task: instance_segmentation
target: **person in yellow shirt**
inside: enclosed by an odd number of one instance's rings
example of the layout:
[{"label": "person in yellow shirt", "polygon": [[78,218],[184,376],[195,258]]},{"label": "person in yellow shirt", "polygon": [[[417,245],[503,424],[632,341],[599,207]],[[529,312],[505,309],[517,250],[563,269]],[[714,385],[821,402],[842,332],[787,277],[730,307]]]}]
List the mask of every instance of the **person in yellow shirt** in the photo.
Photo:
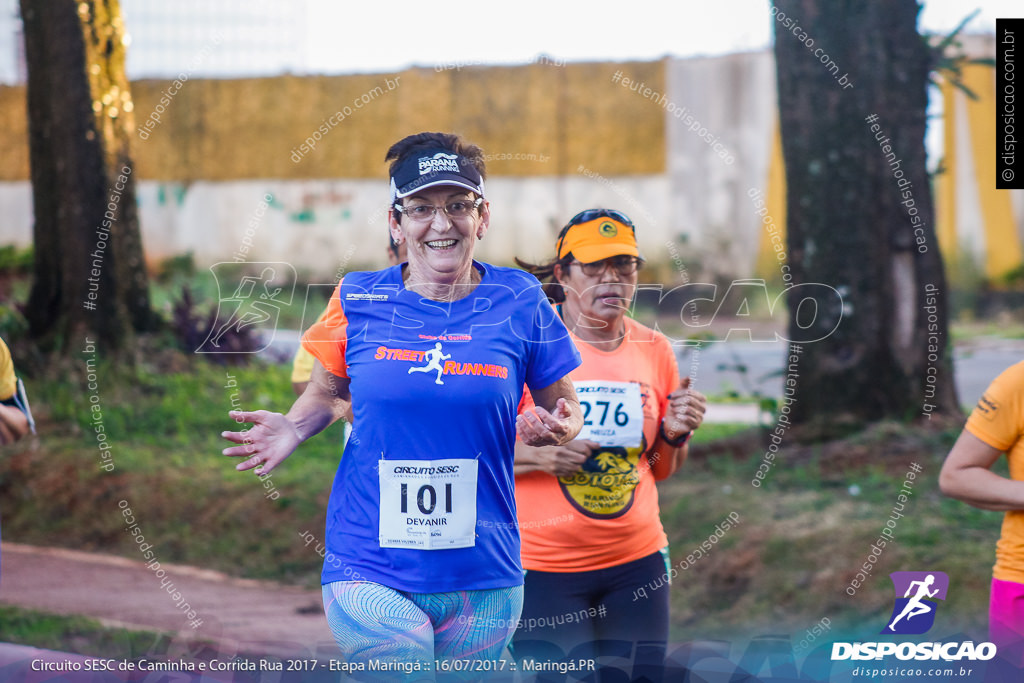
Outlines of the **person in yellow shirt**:
[{"label": "person in yellow shirt", "polygon": [[[996,644],[1000,655],[1018,666],[1024,666],[1024,361],[1007,368],[992,382],[972,412],[961,434],[948,455],[940,473],[939,484],[943,493],[981,509],[1005,512],[997,548],[990,591],[989,622],[990,641]],[[1004,452],[1008,456],[1009,478],[997,474],[990,469]]]},{"label": "person in yellow shirt", "polygon": [[4,341],[0,338],[0,445],[12,443],[31,433],[35,433],[34,424],[23,385],[16,375],[10,351]]},{"label": "person in yellow shirt", "polygon": [[[315,357],[303,348],[300,344],[293,358],[291,381],[294,393],[297,397],[304,392],[310,381],[315,361]],[[316,321],[318,323],[322,321],[327,313],[326,307]]]}]

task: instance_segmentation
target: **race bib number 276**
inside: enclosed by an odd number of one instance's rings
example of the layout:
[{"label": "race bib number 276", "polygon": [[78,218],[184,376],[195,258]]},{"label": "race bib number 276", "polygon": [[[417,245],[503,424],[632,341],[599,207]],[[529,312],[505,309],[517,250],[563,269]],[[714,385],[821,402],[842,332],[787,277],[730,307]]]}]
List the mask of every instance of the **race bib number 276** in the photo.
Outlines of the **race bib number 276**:
[{"label": "race bib number 276", "polygon": [[592,381],[581,381],[574,384],[584,415],[584,427],[576,438],[593,440],[604,446],[635,448],[641,446],[643,435],[643,417],[641,396],[639,384],[632,382]]}]

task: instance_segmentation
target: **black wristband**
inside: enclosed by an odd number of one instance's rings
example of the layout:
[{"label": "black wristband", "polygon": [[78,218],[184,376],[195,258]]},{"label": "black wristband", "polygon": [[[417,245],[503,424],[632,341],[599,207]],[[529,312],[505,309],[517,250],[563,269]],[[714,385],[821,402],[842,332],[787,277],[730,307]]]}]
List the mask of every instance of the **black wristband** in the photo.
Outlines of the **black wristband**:
[{"label": "black wristband", "polygon": [[668,437],[664,429],[664,421],[663,419],[659,426],[659,432],[661,437],[664,442],[673,447],[676,448],[680,447],[686,443],[692,435],[692,431],[689,431],[680,435],[674,440]]}]

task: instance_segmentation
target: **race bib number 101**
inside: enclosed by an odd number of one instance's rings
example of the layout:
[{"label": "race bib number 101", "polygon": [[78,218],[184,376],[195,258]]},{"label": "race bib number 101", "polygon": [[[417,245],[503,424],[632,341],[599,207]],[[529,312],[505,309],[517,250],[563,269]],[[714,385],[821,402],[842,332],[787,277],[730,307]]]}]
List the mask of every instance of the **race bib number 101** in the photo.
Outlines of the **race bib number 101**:
[{"label": "race bib number 101", "polygon": [[477,477],[478,461],[474,459],[420,460],[382,460],[379,465],[380,507],[379,542],[381,547],[429,550],[470,547],[475,546]]}]

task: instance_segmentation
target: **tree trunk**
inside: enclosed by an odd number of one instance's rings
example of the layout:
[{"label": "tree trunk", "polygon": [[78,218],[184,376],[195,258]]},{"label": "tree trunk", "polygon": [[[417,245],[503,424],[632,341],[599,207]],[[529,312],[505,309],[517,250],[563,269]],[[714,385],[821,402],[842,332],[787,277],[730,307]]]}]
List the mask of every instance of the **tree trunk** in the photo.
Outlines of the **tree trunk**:
[{"label": "tree trunk", "polygon": [[124,69],[124,29],[118,0],[49,0],[45,3],[21,0],[28,78],[27,94],[34,214],[34,280],[27,314],[31,335],[44,349],[75,352],[85,335],[102,344],[102,350],[128,349],[135,331],[151,330],[157,322],[149,303],[148,283],[139,230],[128,135],[134,128],[130,91]]},{"label": "tree trunk", "polygon": [[902,419],[958,412],[947,327],[945,276],[938,246],[924,144],[930,51],[915,27],[919,8],[914,0],[837,0],[826,5],[815,0],[777,0],[772,10],[781,130],[787,182],[787,242],[789,263],[796,283],[825,283],[842,295],[842,306],[819,306],[814,323],[807,329],[810,307],[797,316],[803,287],[789,290],[790,339],[812,339],[826,335],[842,316],[837,328],[821,342],[803,344],[790,419],[812,432],[889,418]]}]

